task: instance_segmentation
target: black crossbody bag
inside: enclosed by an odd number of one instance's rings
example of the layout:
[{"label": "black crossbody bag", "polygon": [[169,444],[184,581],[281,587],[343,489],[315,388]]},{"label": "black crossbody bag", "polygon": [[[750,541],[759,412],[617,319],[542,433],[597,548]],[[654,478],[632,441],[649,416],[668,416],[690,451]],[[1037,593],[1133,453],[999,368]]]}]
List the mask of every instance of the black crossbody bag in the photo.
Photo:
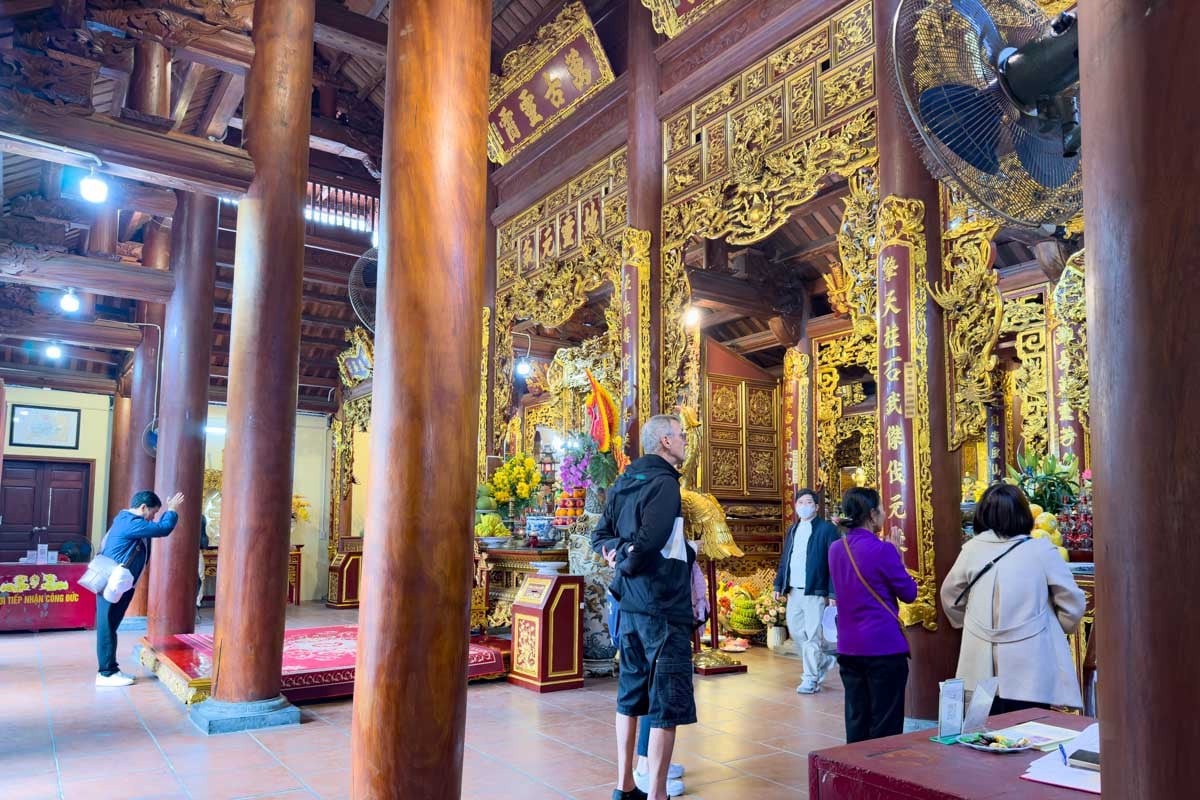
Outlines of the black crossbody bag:
[{"label": "black crossbody bag", "polygon": [[955,600],[954,606],[958,606],[969,593],[973,587],[986,573],[992,569],[995,564],[1029,539],[1026,537],[1020,539],[1009,548],[986,564],[980,571],[968,584]]}]

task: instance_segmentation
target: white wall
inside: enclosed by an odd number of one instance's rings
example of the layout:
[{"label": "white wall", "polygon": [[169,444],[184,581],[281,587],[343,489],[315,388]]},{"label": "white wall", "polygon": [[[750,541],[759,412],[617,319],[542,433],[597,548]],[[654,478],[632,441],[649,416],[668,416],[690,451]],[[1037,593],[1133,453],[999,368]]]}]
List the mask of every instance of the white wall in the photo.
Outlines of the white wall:
[{"label": "white wall", "polygon": [[[293,494],[303,496],[311,505],[309,522],[298,521],[291,543],[304,545],[302,555],[301,595],[304,600],[323,599],[327,591],[329,507],[330,448],[331,444],[328,417],[324,415],[297,414],[297,421],[293,470]],[[206,468],[221,469],[225,442],[226,406],[213,404],[209,407],[206,449]]]},{"label": "white wall", "polygon": [[[108,473],[110,453],[111,419],[111,400],[109,396],[10,386],[6,386],[3,435],[5,439],[4,458],[23,456],[33,459],[46,458],[60,458],[93,461],[92,496],[90,523],[91,538],[95,547],[106,532],[107,515]],[[70,450],[50,448],[14,447],[9,442],[11,409],[13,405],[26,405],[80,410],[79,448]]]}]

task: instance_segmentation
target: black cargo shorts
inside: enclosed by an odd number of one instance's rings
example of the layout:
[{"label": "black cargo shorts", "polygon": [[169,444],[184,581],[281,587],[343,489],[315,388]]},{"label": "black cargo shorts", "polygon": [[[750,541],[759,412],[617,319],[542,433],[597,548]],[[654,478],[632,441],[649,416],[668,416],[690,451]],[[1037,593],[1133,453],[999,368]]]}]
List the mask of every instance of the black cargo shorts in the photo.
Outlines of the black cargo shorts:
[{"label": "black cargo shorts", "polygon": [[632,717],[648,716],[651,728],[671,728],[696,722],[696,710],[693,692],[691,630],[689,625],[670,622],[662,617],[620,611],[620,668],[618,684],[617,712]]}]

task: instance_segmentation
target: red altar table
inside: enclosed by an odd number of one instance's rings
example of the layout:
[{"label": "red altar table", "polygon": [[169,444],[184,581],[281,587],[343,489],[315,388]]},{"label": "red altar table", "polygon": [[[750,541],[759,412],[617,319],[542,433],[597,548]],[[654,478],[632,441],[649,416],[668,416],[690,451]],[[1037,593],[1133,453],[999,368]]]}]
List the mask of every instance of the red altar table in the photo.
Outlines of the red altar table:
[{"label": "red altar table", "polygon": [[[1020,779],[1030,763],[1046,754],[1037,749],[1011,754],[990,754],[957,745],[943,745],[929,740],[936,729],[815,751],[809,754],[809,800],[967,800],[1085,800],[1093,795],[1077,791]],[[995,716],[989,719],[988,728],[994,730],[1032,720],[1080,731],[1096,721],[1088,717],[1036,709]]]},{"label": "red altar table", "polygon": [[43,565],[29,564],[0,564],[0,631],[31,631],[93,627],[95,616],[95,595],[79,586],[78,581],[87,569],[87,564],[56,563]]}]

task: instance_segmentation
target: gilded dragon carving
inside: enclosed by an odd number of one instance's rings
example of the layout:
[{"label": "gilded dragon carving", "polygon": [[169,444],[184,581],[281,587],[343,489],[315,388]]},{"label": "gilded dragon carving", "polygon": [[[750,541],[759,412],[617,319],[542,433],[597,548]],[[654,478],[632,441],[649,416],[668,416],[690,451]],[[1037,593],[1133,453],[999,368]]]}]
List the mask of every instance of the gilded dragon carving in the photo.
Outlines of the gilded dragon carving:
[{"label": "gilded dragon carving", "polygon": [[1003,302],[998,282],[998,273],[993,269],[994,249],[992,241],[999,229],[999,223],[989,220],[978,220],[963,223],[943,233],[943,281],[928,286],[930,296],[943,309],[953,384],[953,391],[948,419],[950,449],[958,449],[964,442],[982,439],[986,433],[988,408],[997,398],[996,371],[998,360],[995,349],[999,339],[1003,312]]}]

